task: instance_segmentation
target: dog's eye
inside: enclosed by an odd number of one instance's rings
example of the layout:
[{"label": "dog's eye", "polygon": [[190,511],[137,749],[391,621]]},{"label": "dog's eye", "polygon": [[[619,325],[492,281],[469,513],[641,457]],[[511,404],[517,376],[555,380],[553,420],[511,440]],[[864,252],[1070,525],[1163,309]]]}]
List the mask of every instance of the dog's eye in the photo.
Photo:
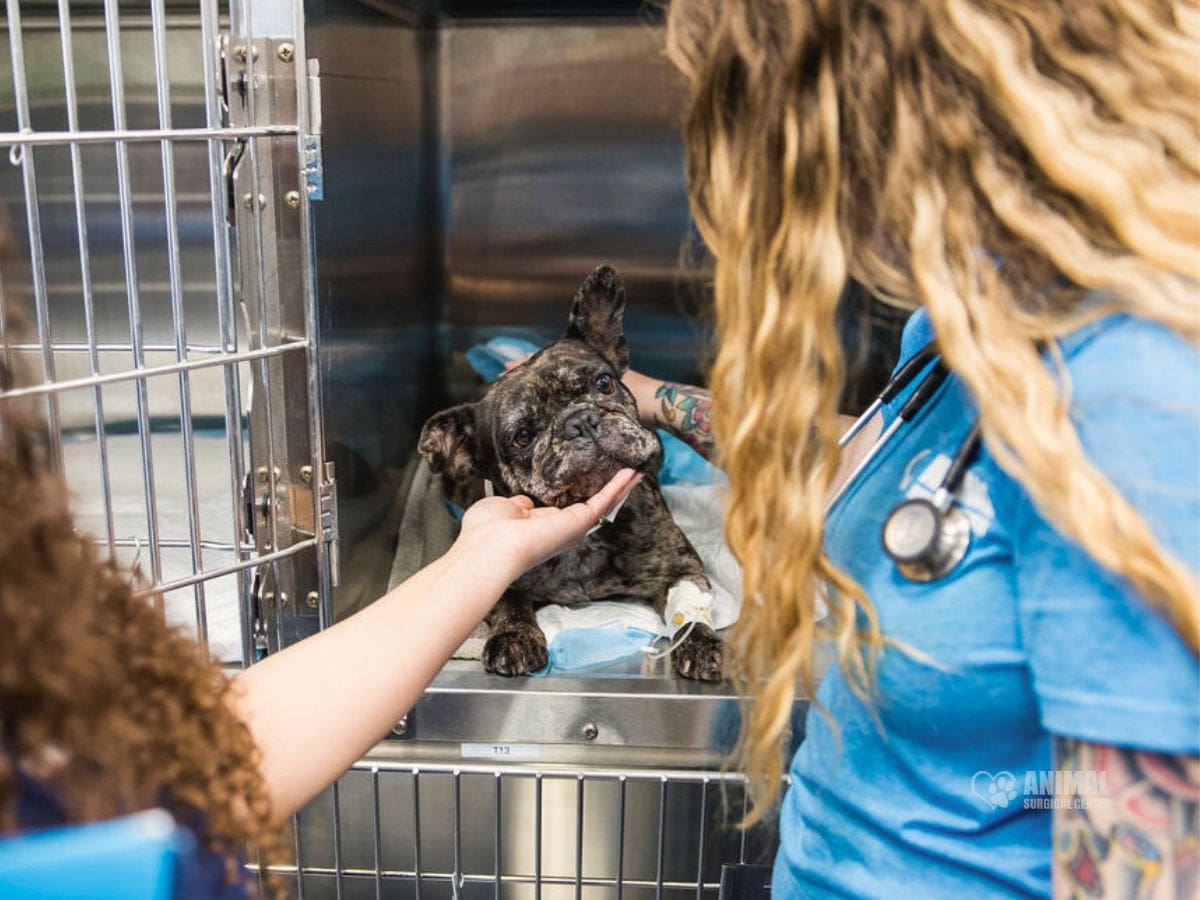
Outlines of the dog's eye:
[{"label": "dog's eye", "polygon": [[598,374],[594,380],[594,384],[597,389],[606,394],[612,393],[613,389],[613,377],[609,372]]},{"label": "dog's eye", "polygon": [[512,440],[514,445],[518,447],[526,447],[533,441],[533,431],[527,427],[523,427],[514,434]]}]

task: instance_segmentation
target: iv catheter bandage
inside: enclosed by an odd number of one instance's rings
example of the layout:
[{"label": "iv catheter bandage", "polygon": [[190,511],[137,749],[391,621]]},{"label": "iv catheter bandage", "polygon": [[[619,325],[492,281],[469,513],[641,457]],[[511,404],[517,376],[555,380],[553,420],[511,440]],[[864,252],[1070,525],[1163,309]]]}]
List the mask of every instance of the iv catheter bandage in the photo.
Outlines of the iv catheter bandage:
[{"label": "iv catheter bandage", "polygon": [[692,581],[682,581],[673,586],[668,592],[664,618],[669,635],[672,639],[679,631],[690,623],[699,623],[715,629],[715,623],[713,615],[714,597],[713,593],[704,590]]}]

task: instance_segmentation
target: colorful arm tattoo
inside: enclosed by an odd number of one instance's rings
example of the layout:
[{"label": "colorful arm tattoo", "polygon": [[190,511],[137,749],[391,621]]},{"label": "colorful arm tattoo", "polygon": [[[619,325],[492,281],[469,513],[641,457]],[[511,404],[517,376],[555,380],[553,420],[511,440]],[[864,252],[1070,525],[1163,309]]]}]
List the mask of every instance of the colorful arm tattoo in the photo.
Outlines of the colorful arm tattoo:
[{"label": "colorful arm tattoo", "polygon": [[[1095,773],[1095,779],[1064,779],[1055,800],[1053,840],[1053,882],[1055,898],[1196,898],[1200,890],[1200,757],[1154,753],[1060,738],[1055,739],[1058,770],[1069,773]],[[1101,786],[1098,793],[1084,794],[1079,788],[1088,783]]]},{"label": "colorful arm tattoo", "polygon": [[657,388],[655,396],[660,402],[658,416],[662,424],[706,458],[710,457],[714,446],[710,428],[711,410],[711,396],[706,390],[678,383],[664,382]]}]

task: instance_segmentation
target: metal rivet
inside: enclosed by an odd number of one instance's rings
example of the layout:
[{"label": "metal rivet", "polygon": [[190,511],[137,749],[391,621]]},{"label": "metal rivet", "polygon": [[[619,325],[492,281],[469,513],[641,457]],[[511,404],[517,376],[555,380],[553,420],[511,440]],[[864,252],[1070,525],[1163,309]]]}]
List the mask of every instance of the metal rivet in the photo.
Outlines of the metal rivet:
[{"label": "metal rivet", "polygon": [[300,477],[302,482],[306,484],[311,484],[313,477],[313,469],[311,465],[303,465],[300,470]]},{"label": "metal rivet", "polygon": [[594,741],[599,735],[599,727],[590,721],[583,726],[582,733],[585,740],[590,741]]},{"label": "metal rivet", "polygon": [[238,45],[233,48],[233,53],[234,57],[237,61],[244,62],[247,57],[247,51],[245,45]]},{"label": "metal rivet", "polygon": [[306,596],[306,605],[311,609],[316,609],[319,602],[319,593],[315,591],[309,591]]},{"label": "metal rivet", "polygon": [[300,203],[300,195],[298,191],[293,190],[287,192],[285,196],[285,203],[291,208],[295,209],[299,207]]},{"label": "metal rivet", "polygon": [[290,43],[283,43],[278,47],[277,52],[278,58],[285,63],[291,62],[294,56],[294,46]]},{"label": "metal rivet", "polygon": [[399,721],[391,730],[392,733],[397,736],[403,736],[407,733],[409,724],[408,721],[408,715],[404,715]]}]

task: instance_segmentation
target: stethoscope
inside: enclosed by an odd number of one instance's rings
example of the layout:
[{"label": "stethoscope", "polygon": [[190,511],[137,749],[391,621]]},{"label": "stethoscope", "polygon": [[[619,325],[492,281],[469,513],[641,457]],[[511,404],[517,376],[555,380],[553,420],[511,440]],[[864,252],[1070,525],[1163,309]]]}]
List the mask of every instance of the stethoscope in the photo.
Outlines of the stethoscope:
[{"label": "stethoscope", "polygon": [[[950,465],[930,498],[908,498],[895,505],[885,520],[881,536],[883,548],[905,578],[918,582],[930,582],[946,576],[960,563],[969,549],[971,530],[967,517],[955,503],[959,489],[981,443],[980,429],[977,422],[972,427],[955,453]],[[923,372],[927,373],[887,427],[826,506],[828,512],[904,424],[911,421],[943,384],[949,373],[938,356],[934,342],[929,342],[900,367],[875,400],[838,441],[843,449],[886,404],[891,402]]]}]

